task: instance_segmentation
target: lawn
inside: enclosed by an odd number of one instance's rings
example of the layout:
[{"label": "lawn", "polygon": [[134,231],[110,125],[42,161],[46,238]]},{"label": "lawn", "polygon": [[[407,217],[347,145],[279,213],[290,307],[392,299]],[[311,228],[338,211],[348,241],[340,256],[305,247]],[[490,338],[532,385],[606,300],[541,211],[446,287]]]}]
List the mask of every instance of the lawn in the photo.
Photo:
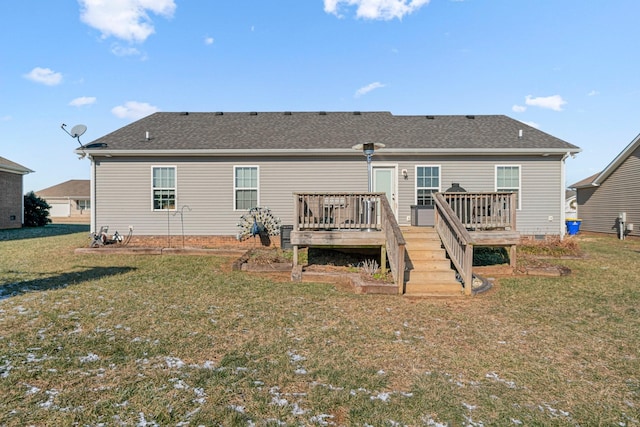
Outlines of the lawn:
[{"label": "lawn", "polygon": [[328,284],[281,282],[229,269],[233,259],[215,256],[127,255],[75,255],[73,249],[88,245],[88,232],[25,234],[25,230],[0,231],[0,426],[51,425],[107,426],[270,426],[306,425],[411,426],[567,425],[640,426],[640,240],[617,240],[611,236],[576,236],[585,258],[557,261],[573,270],[568,277],[516,277],[499,280],[490,292],[461,299],[417,300],[394,296],[356,295]]}]

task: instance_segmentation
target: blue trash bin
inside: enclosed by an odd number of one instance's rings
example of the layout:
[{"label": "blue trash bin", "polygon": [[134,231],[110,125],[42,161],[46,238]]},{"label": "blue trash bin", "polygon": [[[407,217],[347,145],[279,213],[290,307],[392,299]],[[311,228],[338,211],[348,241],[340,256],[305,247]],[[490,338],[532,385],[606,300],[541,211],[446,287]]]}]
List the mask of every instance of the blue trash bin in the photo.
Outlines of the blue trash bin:
[{"label": "blue trash bin", "polygon": [[576,235],[579,231],[581,223],[581,219],[577,219],[571,218],[573,219],[568,219],[564,222],[566,222],[567,231],[569,235]]}]

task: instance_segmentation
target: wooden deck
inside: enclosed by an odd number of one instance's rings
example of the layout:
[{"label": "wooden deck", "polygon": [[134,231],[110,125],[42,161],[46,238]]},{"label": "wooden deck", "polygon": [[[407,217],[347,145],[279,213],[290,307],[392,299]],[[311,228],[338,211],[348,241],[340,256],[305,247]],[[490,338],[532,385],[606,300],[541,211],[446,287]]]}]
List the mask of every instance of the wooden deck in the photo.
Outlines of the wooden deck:
[{"label": "wooden deck", "polygon": [[[290,238],[294,253],[294,270],[292,278],[302,274],[298,262],[298,247],[351,248],[380,248],[382,270],[387,267],[387,259],[400,294],[405,290],[405,268],[406,242],[384,193],[294,193],[294,224]],[[471,295],[473,246],[509,248],[511,266],[515,268],[516,256],[516,246],[521,238],[516,229],[516,199],[514,193],[436,193],[434,197],[435,229],[449,258],[462,278],[465,293]]]}]

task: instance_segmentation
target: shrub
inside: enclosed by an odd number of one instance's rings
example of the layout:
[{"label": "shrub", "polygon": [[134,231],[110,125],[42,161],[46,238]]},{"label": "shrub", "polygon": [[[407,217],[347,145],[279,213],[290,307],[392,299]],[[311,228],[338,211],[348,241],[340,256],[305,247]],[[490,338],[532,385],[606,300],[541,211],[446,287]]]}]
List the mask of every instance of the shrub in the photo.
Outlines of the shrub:
[{"label": "shrub", "polygon": [[24,227],[38,227],[43,226],[51,222],[49,215],[49,210],[51,207],[45,200],[35,195],[36,194],[32,191],[24,196]]}]

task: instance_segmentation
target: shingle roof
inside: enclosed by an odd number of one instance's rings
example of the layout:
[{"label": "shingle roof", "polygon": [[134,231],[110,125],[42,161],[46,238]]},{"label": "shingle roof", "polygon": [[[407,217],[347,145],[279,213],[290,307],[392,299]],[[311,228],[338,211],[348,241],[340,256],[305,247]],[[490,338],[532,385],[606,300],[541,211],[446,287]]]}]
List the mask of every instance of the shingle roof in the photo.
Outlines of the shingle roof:
[{"label": "shingle roof", "polygon": [[554,149],[575,152],[581,151],[578,147],[518,121],[502,115],[454,116],[397,116],[387,112],[293,112],[187,113],[161,112],[153,114],[117,130],[86,145],[89,150],[272,150],[350,149],[355,144],[366,142],[378,142],[387,145],[385,150],[428,149],[441,149],[510,150],[514,149],[537,150]]},{"label": "shingle roof", "polygon": [[0,157],[0,170],[8,172],[20,174],[24,175],[25,174],[35,172],[17,163],[11,161],[3,157]]},{"label": "shingle roof", "polygon": [[83,197],[90,198],[90,180],[69,180],[64,182],[44,189],[36,192],[39,197],[47,198],[66,197]]}]

